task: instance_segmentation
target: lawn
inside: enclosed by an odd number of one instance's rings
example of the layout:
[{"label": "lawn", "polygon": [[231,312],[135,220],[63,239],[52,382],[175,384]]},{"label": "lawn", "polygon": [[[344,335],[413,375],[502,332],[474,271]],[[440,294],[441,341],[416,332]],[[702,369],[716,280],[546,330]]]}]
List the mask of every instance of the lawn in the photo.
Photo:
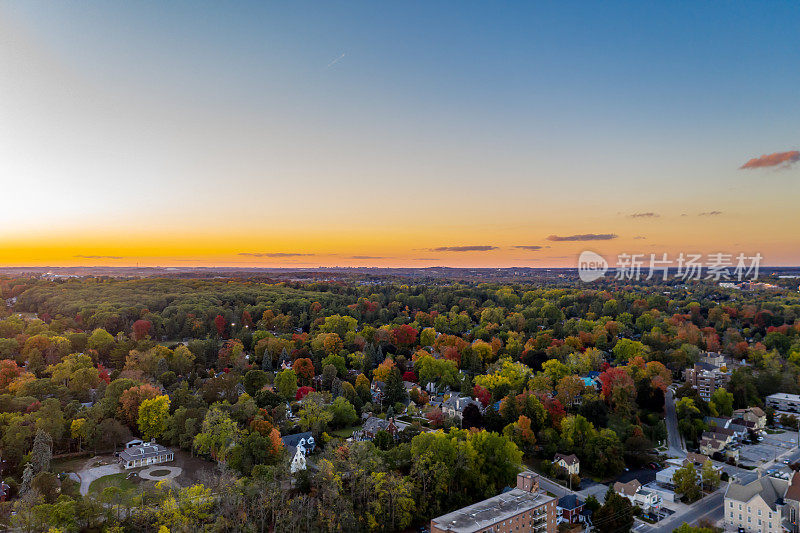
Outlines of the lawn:
[{"label": "lawn", "polygon": [[129,479],[126,479],[127,473],[125,472],[104,476],[95,480],[90,484],[89,491],[91,493],[100,494],[105,488],[114,486],[124,491],[128,491],[136,488],[137,483]]},{"label": "lawn", "polygon": [[352,426],[343,428],[331,431],[329,435],[344,439],[351,437],[354,431],[361,428],[359,426]]},{"label": "lawn", "polygon": [[159,469],[157,470],[152,471],[148,474],[151,476],[157,477],[161,477],[169,474],[171,470],[163,469]]}]

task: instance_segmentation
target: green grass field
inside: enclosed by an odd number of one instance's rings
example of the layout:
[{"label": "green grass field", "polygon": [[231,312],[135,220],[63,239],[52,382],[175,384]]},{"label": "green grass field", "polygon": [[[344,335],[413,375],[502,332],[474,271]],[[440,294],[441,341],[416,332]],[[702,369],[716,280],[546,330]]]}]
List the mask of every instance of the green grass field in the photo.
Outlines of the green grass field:
[{"label": "green grass field", "polygon": [[91,493],[100,494],[105,488],[114,486],[124,491],[134,490],[138,484],[132,480],[126,479],[127,473],[123,472],[102,477],[95,480],[90,484],[89,491]]}]

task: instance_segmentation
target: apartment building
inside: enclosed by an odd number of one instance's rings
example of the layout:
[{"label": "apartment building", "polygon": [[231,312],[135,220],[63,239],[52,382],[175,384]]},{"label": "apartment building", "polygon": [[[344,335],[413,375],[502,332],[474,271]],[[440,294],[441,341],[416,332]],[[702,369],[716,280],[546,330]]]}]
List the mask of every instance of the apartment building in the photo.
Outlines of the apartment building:
[{"label": "apartment building", "polygon": [[517,488],[431,520],[430,529],[431,533],[443,533],[447,532],[460,533],[510,533],[514,532],[555,533],[557,529],[557,500],[539,489],[539,475],[532,472],[527,471],[517,475]]},{"label": "apartment building", "polygon": [[712,395],[718,388],[722,388],[726,386],[730,379],[730,374],[727,369],[718,367],[712,364],[702,362],[696,364],[691,368],[685,369],[685,381],[698,391],[698,395],[705,401],[709,401]]}]

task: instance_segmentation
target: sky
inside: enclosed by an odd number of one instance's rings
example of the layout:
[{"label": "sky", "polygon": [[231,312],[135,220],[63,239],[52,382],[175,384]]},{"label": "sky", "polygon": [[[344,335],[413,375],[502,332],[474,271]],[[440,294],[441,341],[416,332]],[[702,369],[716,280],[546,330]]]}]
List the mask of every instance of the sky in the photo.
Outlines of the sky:
[{"label": "sky", "polygon": [[0,265],[213,266],[575,266],[579,252],[590,249],[611,259],[622,253],[762,254],[766,265],[800,265],[800,67],[800,10],[796,2],[319,2],[48,2],[6,0],[0,10]]}]

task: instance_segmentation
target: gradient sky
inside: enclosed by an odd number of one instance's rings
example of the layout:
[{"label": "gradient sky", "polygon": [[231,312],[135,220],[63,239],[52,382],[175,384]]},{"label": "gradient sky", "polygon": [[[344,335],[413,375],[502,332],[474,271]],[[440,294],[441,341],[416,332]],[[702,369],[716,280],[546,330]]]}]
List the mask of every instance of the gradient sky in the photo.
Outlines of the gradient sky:
[{"label": "gradient sky", "polygon": [[[46,2],[6,0],[0,8],[0,265],[313,266],[317,265],[454,266],[574,266],[577,253],[587,248],[611,256],[624,252],[762,253],[768,265],[800,264],[800,158],[791,152],[800,148],[800,9],[796,2],[319,2]],[[784,155],[758,161],[771,165],[740,168],[751,159],[776,152]],[[592,240],[559,240],[576,234]]]}]

